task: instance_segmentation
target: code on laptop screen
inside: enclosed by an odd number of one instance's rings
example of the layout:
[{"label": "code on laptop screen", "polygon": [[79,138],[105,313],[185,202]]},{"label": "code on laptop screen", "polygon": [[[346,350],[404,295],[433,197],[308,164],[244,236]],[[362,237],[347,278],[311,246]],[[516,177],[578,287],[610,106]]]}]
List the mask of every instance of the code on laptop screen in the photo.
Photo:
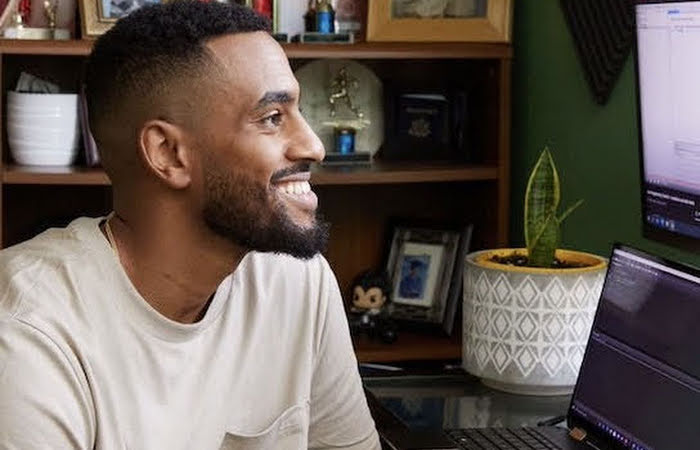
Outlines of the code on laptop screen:
[{"label": "code on laptop screen", "polygon": [[694,274],[664,265],[627,250],[616,249],[613,254],[572,404],[572,411],[584,417],[624,447],[636,449],[696,449],[700,440],[700,278]]}]

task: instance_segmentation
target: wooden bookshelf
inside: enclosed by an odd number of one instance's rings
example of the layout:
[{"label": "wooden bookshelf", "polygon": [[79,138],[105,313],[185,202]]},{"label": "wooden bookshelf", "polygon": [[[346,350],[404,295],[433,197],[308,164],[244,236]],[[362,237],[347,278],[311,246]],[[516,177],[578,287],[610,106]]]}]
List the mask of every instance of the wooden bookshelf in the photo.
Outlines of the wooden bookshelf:
[{"label": "wooden bookshelf", "polygon": [[[460,149],[459,158],[473,163],[457,161],[379,162],[369,166],[315,166],[311,174],[325,219],[331,223],[331,237],[326,255],[337,277],[341,292],[347,297],[353,278],[362,271],[381,266],[387,245],[386,226],[396,218],[450,224],[462,222],[474,224],[473,249],[503,246],[508,242],[510,175],[510,98],[512,46],[507,44],[461,43],[386,43],[367,42],[348,45],[314,44],[282,44],[293,68],[299,67],[312,58],[358,59],[372,69],[384,85],[385,91],[419,89],[423,92],[444,90],[447,96],[450,90],[468,92],[469,116],[473,121],[467,145]],[[63,224],[75,216],[105,214],[111,210],[110,180],[101,169],[80,167],[55,168],[27,167],[14,164],[9,150],[4,119],[0,147],[0,247],[12,245],[50,226]],[[54,82],[67,91],[76,90],[85,58],[91,51],[94,40],[52,41],[0,40],[0,79],[4,92],[13,88],[20,73],[25,71]],[[359,361],[393,362],[406,360],[455,359],[461,357],[461,338],[401,332],[398,341],[389,345],[360,338],[355,343]]]}]

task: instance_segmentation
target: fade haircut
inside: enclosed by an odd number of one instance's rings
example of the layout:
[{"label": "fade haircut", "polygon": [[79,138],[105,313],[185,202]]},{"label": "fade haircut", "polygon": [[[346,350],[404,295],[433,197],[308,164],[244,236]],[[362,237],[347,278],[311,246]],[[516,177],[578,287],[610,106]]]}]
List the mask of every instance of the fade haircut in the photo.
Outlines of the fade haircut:
[{"label": "fade haircut", "polygon": [[[154,114],[153,118],[170,119],[159,116],[176,97],[191,97],[188,103],[196,105],[203,99],[197,98],[202,80],[215,74],[210,70],[213,64],[213,57],[206,47],[208,40],[227,34],[262,31],[269,32],[270,28],[269,21],[249,8],[236,4],[187,0],[176,0],[170,3],[144,6],[120,20],[96,41],[85,68],[85,88],[90,126],[103,157],[105,168],[109,169],[104,147],[106,127],[127,126],[135,108]],[[137,130],[125,130],[122,135]]]}]

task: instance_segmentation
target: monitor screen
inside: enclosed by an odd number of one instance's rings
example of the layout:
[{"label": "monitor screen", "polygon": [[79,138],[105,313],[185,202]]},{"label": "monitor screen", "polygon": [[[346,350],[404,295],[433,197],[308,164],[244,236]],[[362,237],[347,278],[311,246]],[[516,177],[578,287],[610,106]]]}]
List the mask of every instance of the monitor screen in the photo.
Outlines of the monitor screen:
[{"label": "monitor screen", "polygon": [[629,248],[616,247],[612,255],[602,294],[572,401],[570,419],[579,419],[586,424],[585,429],[593,429],[619,443],[621,448],[642,449],[669,449],[686,450],[697,449],[700,436],[698,413],[700,406],[700,360],[697,344],[700,340],[700,271],[673,264]]},{"label": "monitor screen", "polygon": [[642,178],[643,183],[642,192],[643,216],[645,237],[700,249],[700,56],[700,1],[680,2],[647,2],[636,5],[636,28],[637,40],[636,63]]}]

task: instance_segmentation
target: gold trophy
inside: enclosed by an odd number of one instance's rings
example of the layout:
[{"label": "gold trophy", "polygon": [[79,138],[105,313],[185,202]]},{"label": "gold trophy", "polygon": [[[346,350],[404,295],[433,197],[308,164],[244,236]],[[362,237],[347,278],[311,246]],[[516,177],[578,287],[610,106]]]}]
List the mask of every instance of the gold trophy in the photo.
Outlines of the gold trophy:
[{"label": "gold trophy", "polygon": [[55,40],[66,40],[70,39],[70,30],[62,28],[57,28],[57,13],[59,0],[43,0],[44,13],[48,24],[48,28],[28,27],[24,24],[21,14],[17,12],[14,17],[14,24],[4,29],[3,34],[3,38],[18,39],[45,40],[57,39]]},{"label": "gold trophy", "polygon": [[338,158],[354,159],[361,155],[355,154],[355,139],[357,132],[369,126],[371,122],[365,118],[363,113],[354,101],[353,92],[360,88],[358,80],[348,73],[347,67],[341,67],[331,82],[328,97],[329,113],[332,120],[323,122],[323,126],[329,126],[334,128],[335,145],[334,152]]}]

